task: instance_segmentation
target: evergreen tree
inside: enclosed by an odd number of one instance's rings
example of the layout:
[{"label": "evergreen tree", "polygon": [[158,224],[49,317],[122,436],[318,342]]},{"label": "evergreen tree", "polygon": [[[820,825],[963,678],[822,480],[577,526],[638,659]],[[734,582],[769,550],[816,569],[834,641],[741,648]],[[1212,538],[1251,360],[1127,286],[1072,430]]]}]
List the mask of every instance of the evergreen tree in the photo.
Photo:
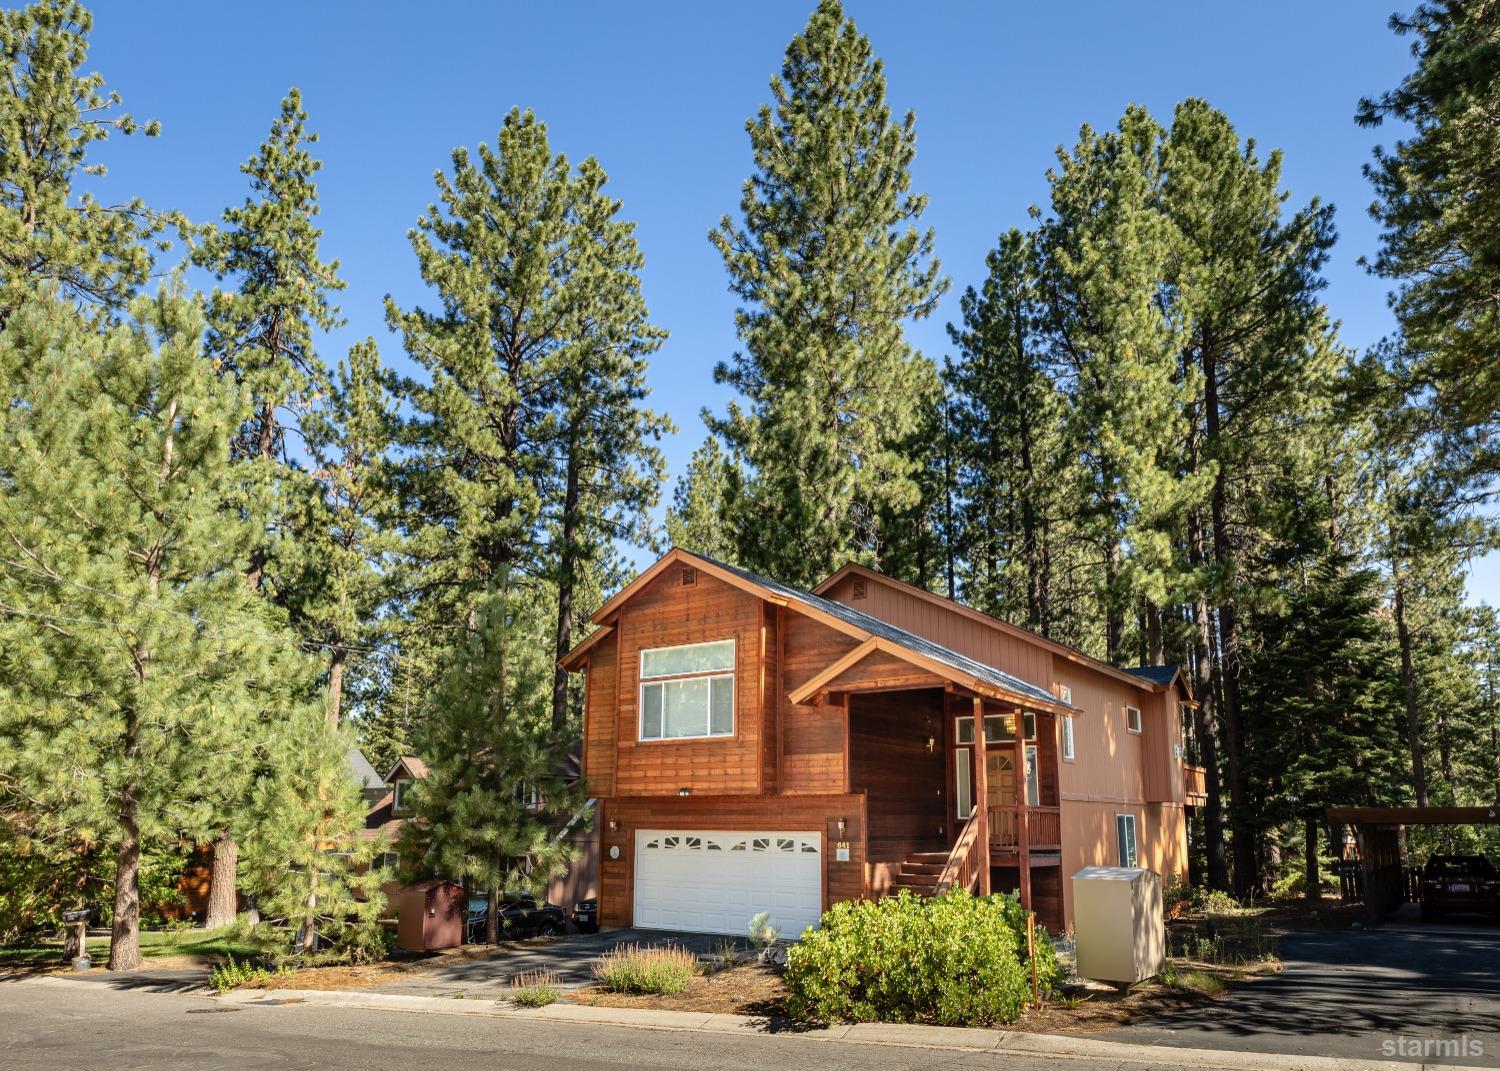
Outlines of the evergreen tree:
[{"label": "evergreen tree", "polygon": [[1127,616],[1139,597],[1164,606],[1174,581],[1177,559],[1171,534],[1176,521],[1198,492],[1202,480],[1181,470],[1180,451],[1194,379],[1181,374],[1179,357],[1187,326],[1185,310],[1161,299],[1177,263],[1178,237],[1170,219],[1160,209],[1163,130],[1142,108],[1130,108],[1115,131],[1100,135],[1085,126],[1073,153],[1059,153],[1059,167],[1050,173],[1052,214],[1041,233],[1049,350],[1065,397],[1064,425],[1071,451],[1084,462],[1075,469],[1083,525],[1100,558],[1098,597],[1104,612],[1104,650],[1111,662],[1125,662]]},{"label": "evergreen tree", "polygon": [[87,162],[91,147],[114,133],[129,135],[141,128],[149,137],[159,131],[154,121],[139,129],[131,115],[119,112],[119,94],[106,91],[100,74],[83,74],[93,17],[78,0],[42,0],[27,7],[0,12],[0,143],[0,327],[25,300],[49,291],[110,318],[118,313],[150,275],[153,245],[176,217],[152,212],[138,199],[109,206],[74,188],[81,176],[101,176],[103,166]]},{"label": "evergreen tree", "polygon": [[1500,151],[1500,5],[1491,0],[1439,0],[1419,4],[1410,16],[1392,15],[1392,30],[1413,37],[1414,68],[1396,89],[1360,103],[1357,122],[1374,128],[1389,118],[1411,126],[1413,135],[1378,150],[1366,171],[1378,194],[1370,213],[1383,227],[1380,251],[1371,264],[1376,273],[1397,283],[1391,302],[1414,358],[1408,371],[1414,386],[1428,394],[1431,413],[1457,480],[1476,479],[1489,489],[1500,467],[1500,361],[1500,247],[1500,178],[1492,165]]},{"label": "evergreen tree", "polygon": [[[337,277],[338,264],[320,260],[315,177],[321,166],[308,149],[318,138],[306,129],[307,116],[297,89],[290,90],[267,138],[241,169],[250,179],[252,196],[223,214],[224,227],[207,230],[193,260],[218,278],[236,283],[233,291],[216,290],[209,301],[206,351],[220,372],[245,387],[252,407],[234,440],[234,457],[252,463],[241,470],[242,486],[230,503],[242,509],[244,499],[269,496],[273,503],[265,515],[266,530],[250,549],[243,567],[248,585],[286,606],[295,605],[304,595],[293,590],[289,577],[266,577],[274,555],[293,563],[299,556],[291,521],[317,493],[298,464],[286,432],[300,429],[300,421],[312,397],[327,392],[327,369],[314,350],[313,333],[341,323],[328,296],[345,286]],[[210,929],[232,921],[236,904],[237,845],[227,830],[234,819],[231,803],[213,840],[213,864],[206,924]]]},{"label": "evergreen tree", "polygon": [[920,460],[902,452],[928,399],[939,391],[934,367],[906,344],[902,323],[928,315],[947,286],[932,255],[933,234],[916,229],[927,200],[911,192],[909,169],[915,150],[915,117],[894,120],[887,102],[884,68],[837,0],[822,0],[805,28],[788,46],[781,75],[770,83],[774,102],[747,124],[756,170],[742,193],[740,225],[726,216],[710,237],[730,274],[730,289],[743,303],[735,319],[744,350],[716,368],[714,377],[742,395],[712,427],[746,469],[743,483],[731,472],[732,526],[743,564],[792,583],[812,584],[849,556],[876,558],[878,514],[909,509],[917,503]]},{"label": "evergreen tree", "polygon": [[1379,598],[1374,571],[1355,568],[1351,555],[1323,548],[1314,560],[1295,563],[1291,593],[1278,608],[1254,615],[1246,631],[1264,641],[1246,658],[1246,716],[1253,730],[1247,737],[1245,763],[1250,794],[1256,797],[1254,826],[1261,837],[1280,821],[1296,820],[1305,828],[1303,876],[1308,896],[1315,897],[1320,884],[1318,839],[1328,807],[1400,803],[1406,779],[1397,718],[1397,658],[1387,624],[1378,616]]},{"label": "evergreen tree", "polygon": [[[295,445],[288,440],[288,429],[296,431],[312,396],[327,391],[327,369],[313,346],[314,331],[331,329],[342,322],[329,296],[346,285],[337,277],[338,261],[322,262],[318,248],[323,233],[314,223],[319,211],[315,178],[322,165],[309,151],[318,136],[308,131],[300,94],[294,87],[288,94],[266,140],[240,170],[250,178],[252,196],[223,213],[224,227],[208,229],[193,260],[221,280],[233,280],[236,289],[215,291],[210,301],[207,351],[221,371],[247,386],[254,408],[236,440],[236,457],[292,461]],[[251,585],[258,587],[264,558],[251,566]]]},{"label": "evergreen tree", "polygon": [[1073,463],[1061,434],[1062,399],[1049,372],[1041,332],[1042,309],[1035,246],[1030,237],[1013,228],[986,257],[987,275],[980,289],[968,288],[961,299],[962,325],[947,328],[958,353],[944,374],[952,394],[953,431],[959,521],[953,534],[964,561],[962,593],[969,605],[1052,638],[1072,642],[1083,637],[1067,620],[1081,617],[1083,591],[1067,592],[1056,563],[1063,557],[1070,524],[1061,495]]},{"label": "evergreen tree", "polygon": [[290,588],[299,596],[293,610],[301,632],[320,647],[327,659],[327,721],[337,727],[345,707],[346,675],[352,660],[368,667],[388,629],[379,612],[390,596],[390,577],[400,557],[399,519],[391,485],[389,450],[398,425],[394,377],[383,368],[373,338],[354,345],[334,376],[327,405],[311,413],[305,422],[307,449],[319,495],[302,503],[306,515],[294,519],[293,527],[299,532],[297,581]]},{"label": "evergreen tree", "polygon": [[566,867],[573,850],[563,831],[583,802],[582,793],[564,781],[560,759],[570,740],[552,733],[550,698],[552,667],[545,600],[501,574],[492,596],[478,609],[475,629],[461,638],[452,651],[429,704],[417,747],[429,766],[429,775],[413,784],[409,798],[413,814],[401,830],[398,847],[407,870],[434,873],[461,882],[471,893],[488,893],[487,942],[499,940],[499,905],[503,895],[522,893],[539,894],[550,876]]},{"label": "evergreen tree", "polygon": [[381,886],[391,876],[376,864],[386,845],[362,836],[367,804],[359,785],[350,777],[346,754],[352,745],[348,735],[329,723],[316,708],[310,706],[278,726],[266,758],[264,773],[256,780],[249,809],[252,819],[243,838],[243,863],[248,889],[257,895],[257,906],[273,925],[283,922],[295,931],[297,955],[324,954],[357,961],[384,957],[384,939],[380,921],[387,908]]},{"label": "evergreen tree", "polygon": [[110,967],[124,971],[139,966],[139,867],[145,846],[205,834],[226,791],[254,761],[255,729],[267,710],[292,710],[310,677],[290,635],[277,628],[235,572],[255,540],[255,519],[222,510],[234,479],[228,444],[246,409],[239,389],[218,379],[201,356],[202,320],[191,302],[164,295],[132,304],[132,322],[101,334],[69,307],[54,301],[27,306],[0,334],[0,390],[9,414],[0,433],[0,521],[8,535],[0,573],[0,734],[8,756],[6,788],[28,802],[45,841],[79,840],[115,854],[115,880]]},{"label": "evergreen tree", "polygon": [[[665,466],[656,443],[675,428],[669,419],[641,407],[650,390],[645,386],[646,357],[662,345],[667,333],[649,323],[638,274],[645,263],[634,238],[634,224],[617,218],[621,204],[604,192],[605,172],[591,157],[579,167],[572,194],[569,281],[589,302],[570,328],[559,408],[560,493],[552,493],[555,522],[551,537],[552,583],[556,593],[555,654],[559,659],[573,647],[578,601],[589,572],[601,566],[617,543],[652,544],[648,511],[657,503]],[[571,723],[581,733],[581,705],[570,702],[569,674],[559,665],[554,668],[552,728],[561,735]]]},{"label": "evergreen tree", "polygon": [[671,546],[688,550],[726,563],[737,564],[736,546],[724,522],[727,510],[730,481],[729,468],[732,463],[711,434],[692,454],[686,470],[677,482],[665,521],[668,540]]},{"label": "evergreen tree", "polygon": [[[1266,536],[1252,520],[1264,478],[1308,437],[1307,426],[1335,392],[1342,358],[1319,294],[1325,284],[1320,273],[1334,239],[1331,209],[1315,199],[1296,211],[1286,212],[1279,151],[1260,161],[1253,139],[1242,142],[1226,116],[1196,98],[1179,105],[1163,149],[1162,203],[1183,245],[1173,296],[1187,333],[1180,359],[1188,392],[1184,466],[1199,482],[1212,481],[1206,494],[1194,494],[1185,515],[1193,605],[1196,691],[1207,705],[1199,717],[1220,727],[1230,799],[1236,889],[1246,893],[1255,881],[1255,840],[1246,823],[1251,821],[1241,758],[1245,729],[1238,696],[1244,640],[1240,614],[1257,603],[1257,585],[1244,560]],[[1217,841],[1209,847],[1214,881],[1223,879],[1213,853]]]}]

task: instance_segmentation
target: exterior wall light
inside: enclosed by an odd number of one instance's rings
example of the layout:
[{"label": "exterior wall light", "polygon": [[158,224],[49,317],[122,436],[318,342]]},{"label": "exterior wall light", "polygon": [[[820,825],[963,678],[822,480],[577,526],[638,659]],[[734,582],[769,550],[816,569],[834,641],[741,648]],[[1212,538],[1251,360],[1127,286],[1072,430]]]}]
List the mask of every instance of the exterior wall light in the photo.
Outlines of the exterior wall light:
[{"label": "exterior wall light", "polygon": [[680,797],[685,797],[691,794],[691,787],[682,787],[678,789],[677,795]]}]

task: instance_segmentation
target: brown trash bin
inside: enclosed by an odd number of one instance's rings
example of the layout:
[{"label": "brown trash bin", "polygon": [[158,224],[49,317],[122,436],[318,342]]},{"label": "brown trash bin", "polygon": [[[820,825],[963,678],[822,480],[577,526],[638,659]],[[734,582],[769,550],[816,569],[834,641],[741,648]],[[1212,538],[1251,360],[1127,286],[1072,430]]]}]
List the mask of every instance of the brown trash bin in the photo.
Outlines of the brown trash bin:
[{"label": "brown trash bin", "polygon": [[399,948],[406,951],[421,951],[457,947],[463,944],[466,902],[463,888],[455,882],[435,879],[415,883],[402,889],[399,896],[397,942]]}]

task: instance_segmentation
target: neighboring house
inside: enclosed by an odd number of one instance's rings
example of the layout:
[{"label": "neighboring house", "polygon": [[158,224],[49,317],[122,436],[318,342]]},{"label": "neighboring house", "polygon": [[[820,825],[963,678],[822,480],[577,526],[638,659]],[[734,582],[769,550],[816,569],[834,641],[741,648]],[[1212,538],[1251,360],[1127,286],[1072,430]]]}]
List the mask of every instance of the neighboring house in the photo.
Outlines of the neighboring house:
[{"label": "neighboring house", "polygon": [[[402,756],[383,780],[382,793],[367,814],[364,836],[373,840],[383,834],[388,847],[381,863],[395,870],[398,861],[394,848],[397,836],[411,812],[405,801],[405,795],[411,782],[427,777],[429,767],[417,756]],[[566,872],[550,879],[544,896],[547,901],[569,910],[579,901],[597,894],[599,839],[590,813],[579,813],[561,833],[573,842],[578,857]],[[563,760],[563,772],[569,781],[576,781],[581,763],[581,749],[576,749]],[[400,882],[389,882],[384,887],[388,903],[394,906]]]},{"label": "neighboring house", "polygon": [[376,805],[388,789],[385,781],[358,748],[351,748],[345,756],[352,776],[361,789],[368,805]]},{"label": "neighboring house", "polygon": [[1191,698],[1180,675],[1169,669],[1124,670],[868,569],[851,564],[809,593],[681,550],[672,550],[603,606],[592,618],[599,627],[560,662],[586,674],[584,774],[597,801],[602,843],[600,903],[602,923],[740,934],[753,914],[766,909],[788,934],[800,932],[834,901],[891,894],[903,888],[927,895],[958,884],[979,891],[1013,889],[1054,930],[1071,926],[1070,875],[1088,864],[1142,865],[1173,881],[1187,877],[1186,809],[1201,802],[1201,772],[1186,766],[1183,724],[1191,725]]}]

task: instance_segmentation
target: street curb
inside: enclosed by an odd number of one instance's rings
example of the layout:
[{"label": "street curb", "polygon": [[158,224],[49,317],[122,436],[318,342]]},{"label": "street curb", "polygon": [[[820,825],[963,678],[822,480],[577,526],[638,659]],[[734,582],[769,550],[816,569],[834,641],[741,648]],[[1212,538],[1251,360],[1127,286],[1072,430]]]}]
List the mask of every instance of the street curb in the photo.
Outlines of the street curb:
[{"label": "street curb", "polygon": [[422,997],[355,991],[268,990],[233,992],[217,999],[245,1005],[299,1003],[378,1010],[485,1016],[686,1032],[731,1033],[770,1037],[796,1037],[814,1041],[924,1048],[1021,1056],[1051,1056],[1077,1060],[1108,1060],[1154,1066],[1166,1061],[1217,1071],[1473,1071],[1446,1065],[1157,1046],[1058,1035],[989,1029],[872,1023],[801,1029],[776,1029],[763,1018],[723,1013],[668,1011],[558,1003],[540,1008],[523,1008],[501,1000]]},{"label": "street curb", "polygon": [[[306,1005],[404,1013],[457,1015],[574,1023],[681,1032],[726,1033],[893,1047],[909,1047],[1018,1056],[1048,1056],[1069,1060],[1100,1060],[1156,1066],[1164,1061],[1215,1071],[1473,1071],[1449,1065],[1156,1046],[1061,1035],[990,1029],[873,1023],[810,1028],[776,1027],[764,1018],[723,1013],[669,1011],[558,1003],[540,1008],[524,1008],[503,1000],[404,995],[358,990],[236,990],[219,996],[206,989],[180,995],[207,997],[219,1003],[240,1007]],[[62,975],[23,979],[13,984],[75,986],[81,984]]]}]

